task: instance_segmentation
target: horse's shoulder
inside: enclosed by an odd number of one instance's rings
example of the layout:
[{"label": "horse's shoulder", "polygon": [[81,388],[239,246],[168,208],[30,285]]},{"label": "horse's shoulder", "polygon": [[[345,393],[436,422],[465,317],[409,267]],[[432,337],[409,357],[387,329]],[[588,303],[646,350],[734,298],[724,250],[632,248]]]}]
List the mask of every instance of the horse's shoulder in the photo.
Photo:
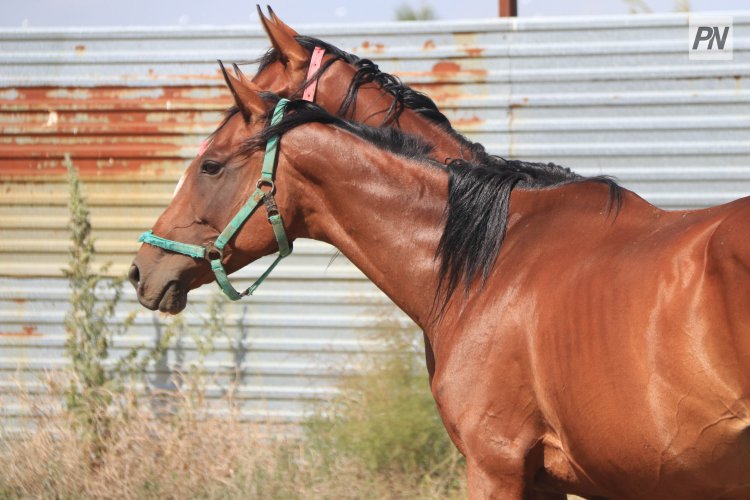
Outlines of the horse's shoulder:
[{"label": "horse's shoulder", "polygon": [[750,273],[750,196],[709,210],[715,211],[714,220],[715,226],[711,233],[707,243],[707,255],[714,264],[721,269],[725,269],[739,277],[739,273],[746,274]]}]

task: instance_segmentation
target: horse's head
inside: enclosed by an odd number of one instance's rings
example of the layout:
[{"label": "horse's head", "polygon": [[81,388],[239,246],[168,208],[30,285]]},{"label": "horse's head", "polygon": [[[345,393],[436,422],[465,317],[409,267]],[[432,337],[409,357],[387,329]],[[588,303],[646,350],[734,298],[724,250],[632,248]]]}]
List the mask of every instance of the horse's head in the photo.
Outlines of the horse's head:
[{"label": "horse's head", "polygon": [[[266,18],[259,7],[258,12],[262,24],[272,45],[272,49],[260,59],[258,70],[252,81],[261,88],[285,98],[302,97],[307,100],[316,102],[333,114],[346,114],[350,109],[360,83],[354,81],[358,71],[357,64],[362,61],[357,56],[347,53],[328,43],[311,37],[298,35],[295,30],[284,23],[269,7],[270,17]],[[314,97],[317,85],[323,87],[317,93],[319,97]]]},{"label": "horse's head", "polygon": [[485,161],[484,147],[471,143],[451,128],[448,120],[428,96],[405,85],[397,77],[381,71],[375,63],[346,52],[324,41],[301,35],[280,20],[269,7],[270,17],[266,18],[259,7],[259,17],[273,47],[260,61],[257,73],[251,80],[261,88],[287,98],[302,97],[317,104],[332,114],[373,126],[395,126],[436,146],[431,156],[438,161],[445,162],[447,158],[464,158],[468,155],[481,161]]},{"label": "horse's head", "polygon": [[[144,233],[141,240],[151,244],[142,245],[129,271],[129,279],[136,289],[140,303],[149,309],[172,313],[180,312],[186,305],[188,291],[220,277],[214,268],[218,262],[222,272],[230,273],[265,255],[271,254],[279,248],[273,227],[266,215],[274,211],[287,217],[287,227],[293,217],[284,210],[287,200],[281,188],[274,198],[279,207],[264,205],[265,195],[276,188],[269,175],[263,174],[264,181],[260,181],[264,152],[258,148],[248,149],[245,142],[265,127],[270,105],[260,97],[259,90],[236,69],[233,76],[222,65],[222,70],[236,103],[219,127],[204,143],[198,155],[186,169],[175,190],[171,203],[156,222],[150,233]],[[236,214],[253,199],[258,206],[244,221],[237,223]],[[227,230],[231,222],[238,226],[236,234]]]}]

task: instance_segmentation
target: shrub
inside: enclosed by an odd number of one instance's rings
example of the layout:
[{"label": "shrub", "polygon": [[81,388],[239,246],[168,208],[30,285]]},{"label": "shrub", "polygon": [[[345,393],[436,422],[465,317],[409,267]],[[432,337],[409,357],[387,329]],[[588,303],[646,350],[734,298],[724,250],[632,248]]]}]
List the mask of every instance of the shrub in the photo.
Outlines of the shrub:
[{"label": "shrub", "polygon": [[414,488],[427,485],[441,495],[458,492],[463,486],[463,460],[451,442],[443,426],[427,383],[428,378],[422,357],[415,352],[416,331],[411,328],[400,328],[395,321],[386,320],[377,336],[383,340],[388,348],[387,354],[365,359],[365,369],[361,373],[342,380],[340,395],[318,409],[317,415],[306,423],[305,432],[311,448],[315,450],[330,464],[346,460],[354,461],[374,476],[409,478],[414,484],[402,486]]}]

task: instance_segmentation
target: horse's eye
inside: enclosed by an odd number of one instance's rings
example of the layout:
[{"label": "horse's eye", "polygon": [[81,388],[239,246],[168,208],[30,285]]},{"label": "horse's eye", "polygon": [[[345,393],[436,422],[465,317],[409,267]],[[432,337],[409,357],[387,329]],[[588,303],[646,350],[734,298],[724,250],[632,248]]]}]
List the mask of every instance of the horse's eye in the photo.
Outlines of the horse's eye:
[{"label": "horse's eye", "polygon": [[207,160],[202,163],[201,168],[201,173],[209,175],[215,175],[219,173],[223,167],[222,164],[215,161]]}]

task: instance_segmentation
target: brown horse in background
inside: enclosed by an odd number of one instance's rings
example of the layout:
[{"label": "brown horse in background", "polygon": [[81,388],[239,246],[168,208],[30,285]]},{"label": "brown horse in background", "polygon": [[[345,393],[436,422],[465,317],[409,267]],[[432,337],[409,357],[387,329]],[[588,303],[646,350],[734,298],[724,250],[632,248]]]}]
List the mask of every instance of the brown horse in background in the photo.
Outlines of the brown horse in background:
[{"label": "brown horse in background", "polygon": [[[268,103],[258,97],[256,88],[238,76],[229,78],[237,106],[187,170],[180,190],[153,228],[155,235],[197,245],[209,245],[249,195],[260,172],[261,147],[273,135],[282,135],[276,178],[276,201],[290,238],[312,238],[335,245],[423,329],[434,351],[435,373],[430,384],[447,431],[467,460],[469,487],[472,498],[564,498],[565,491],[591,497],[636,498],[748,498],[750,494],[750,310],[747,306],[750,282],[747,228],[750,201],[746,199],[706,210],[665,213],[620,187],[530,168],[511,171],[456,161],[447,166],[427,158],[433,146],[390,129],[376,129],[333,117],[306,101],[294,101],[280,124],[267,127]],[[129,273],[143,306],[174,313],[184,308],[188,291],[213,280],[207,262],[143,244]],[[260,214],[249,218],[224,253],[224,264],[230,272],[276,250],[273,231]]]},{"label": "brown horse in background", "polygon": [[[572,180],[581,177],[557,165],[510,160],[488,154],[481,144],[472,142],[453,129],[449,121],[428,96],[405,85],[396,77],[382,71],[372,60],[360,58],[319,39],[300,35],[292,28],[284,23],[269,6],[269,19],[258,9],[258,15],[272,45],[272,49],[259,59],[257,72],[251,81],[262,89],[286,98],[300,97],[312,80],[318,82],[314,102],[330,113],[358,122],[378,127],[391,126],[422,139],[434,147],[427,155],[444,164],[456,158],[512,170],[533,168],[552,171],[558,176],[564,173]],[[307,75],[314,47],[325,48],[325,55],[319,70],[308,80]]]},{"label": "brown horse in background", "polygon": [[448,120],[439,110],[431,99],[401,83],[396,77],[381,71],[376,64],[367,59],[361,59],[319,39],[301,35],[280,20],[269,7],[270,18],[266,18],[258,7],[258,15],[272,45],[272,49],[259,60],[258,71],[251,81],[261,88],[287,98],[300,97],[308,84],[307,73],[313,50],[316,46],[325,49],[325,55],[320,68],[310,80],[317,80],[317,90],[314,102],[331,113],[359,122],[374,126],[395,126],[410,134],[421,137],[435,146],[430,156],[440,162],[456,158],[475,160],[483,160],[485,155],[483,146],[470,142],[452,129]]}]

